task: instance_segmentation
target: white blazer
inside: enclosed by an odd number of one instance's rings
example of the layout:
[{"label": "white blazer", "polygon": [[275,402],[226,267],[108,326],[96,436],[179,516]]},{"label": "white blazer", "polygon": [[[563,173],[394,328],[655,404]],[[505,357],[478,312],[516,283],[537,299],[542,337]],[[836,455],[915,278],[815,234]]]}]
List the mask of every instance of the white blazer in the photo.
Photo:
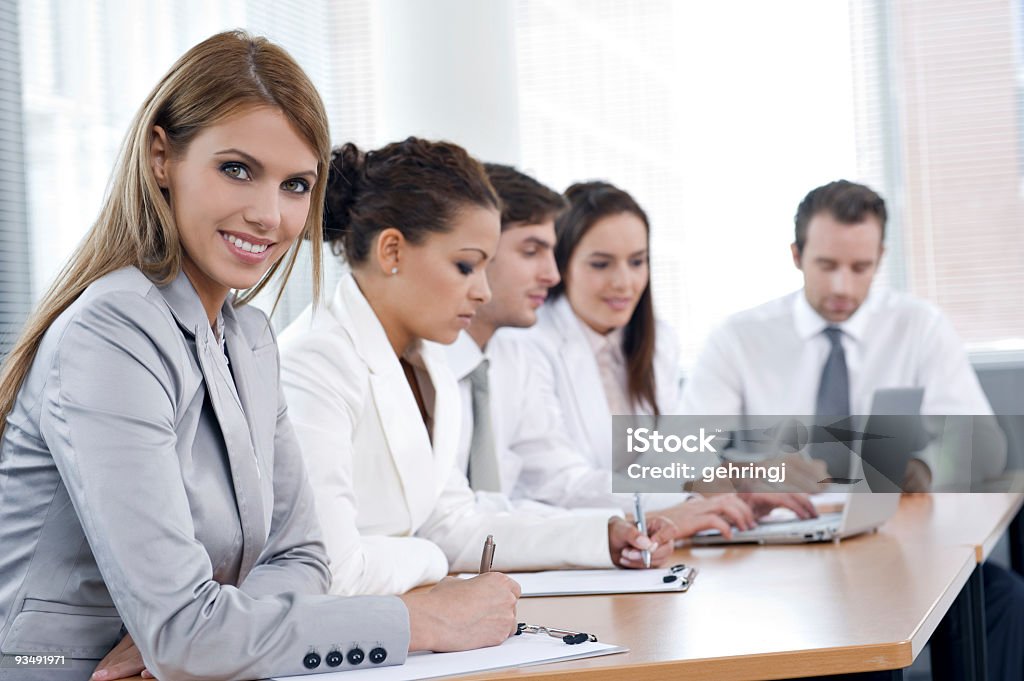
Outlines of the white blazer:
[{"label": "white blazer", "polygon": [[440,346],[423,341],[408,360],[415,366],[433,424],[431,439],[402,368],[377,317],[351,274],[340,280],[333,299],[315,314],[308,308],[281,335],[282,381],[290,413],[308,468],[329,555],[335,593],[400,593],[421,584],[438,581],[449,571],[475,571],[479,566],[481,548],[486,534],[493,534],[497,544],[494,567],[504,571],[562,567],[612,567],[608,551],[606,518],[553,517],[519,513],[494,513],[479,509],[464,474],[454,466],[460,426],[460,396]]},{"label": "white blazer", "polygon": [[[553,417],[558,420],[548,453],[540,452],[536,442],[510,446],[502,454],[518,456],[519,479],[512,495],[560,505],[578,505],[571,491],[576,490],[581,498],[599,488],[607,489],[610,484],[612,467],[612,419],[596,359],[579,320],[564,295],[539,309],[537,323],[527,330],[502,330],[492,342],[521,344],[523,361],[535,365],[532,369],[538,376],[538,395],[521,396],[521,401],[557,405]],[[680,376],[678,342],[672,328],[659,320],[657,324],[654,364],[657,400],[661,413],[671,413],[678,401]],[[649,495],[649,508],[663,508],[683,501],[691,495],[680,492]],[[621,508],[632,511],[632,495],[615,495]],[[572,449],[561,445],[568,440]],[[514,466],[502,465],[503,471]],[[514,419],[514,414],[500,417]]]}]

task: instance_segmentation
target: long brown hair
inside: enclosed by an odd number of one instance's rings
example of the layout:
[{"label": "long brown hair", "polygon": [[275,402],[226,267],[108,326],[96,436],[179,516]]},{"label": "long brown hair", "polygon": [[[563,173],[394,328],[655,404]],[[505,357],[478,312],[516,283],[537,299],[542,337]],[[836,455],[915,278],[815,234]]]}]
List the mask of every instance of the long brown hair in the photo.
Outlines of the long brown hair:
[{"label": "long brown hair", "polygon": [[[321,99],[308,77],[286,51],[264,39],[238,30],[214,35],[186,52],[167,72],[145,100],[133,120],[122,145],[100,215],[34,311],[0,372],[0,434],[46,330],[94,281],[118,269],[134,265],[159,285],[170,282],[181,269],[182,251],[178,232],[167,198],[162,193],[152,172],[150,150],[154,126],[165,129],[172,154],[181,154],[198,132],[252,106],[269,106],[279,109],[318,155],[318,179],[311,192],[311,202],[303,236],[312,240],[313,297],[319,299],[321,271],[321,226],[330,144],[327,117]],[[278,274],[282,289],[294,266],[299,250],[299,239],[288,254],[273,265],[258,284],[237,296],[235,305],[247,304]]]},{"label": "long brown hair", "polygon": [[[552,301],[565,293],[568,264],[579,242],[594,224],[606,217],[623,213],[630,213],[638,217],[646,227],[649,239],[650,226],[647,215],[631,195],[607,182],[592,181],[572,185],[564,193],[570,204],[569,209],[558,217],[555,224],[557,239],[553,253],[561,276],[560,282],[549,291]],[[650,280],[647,284],[630,319],[624,329],[622,350],[627,363],[627,388],[631,401],[637,405],[647,405],[656,416],[661,414],[656,395],[656,379],[653,366],[655,352],[656,320],[654,314]]]}]

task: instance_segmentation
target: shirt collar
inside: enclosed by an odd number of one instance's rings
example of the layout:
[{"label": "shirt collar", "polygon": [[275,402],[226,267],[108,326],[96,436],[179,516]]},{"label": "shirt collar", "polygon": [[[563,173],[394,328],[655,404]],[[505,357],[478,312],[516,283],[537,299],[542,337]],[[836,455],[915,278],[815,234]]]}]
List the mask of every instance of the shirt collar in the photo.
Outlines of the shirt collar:
[{"label": "shirt collar", "polygon": [[807,340],[821,333],[828,326],[835,326],[841,329],[844,335],[848,336],[855,341],[860,341],[863,337],[868,325],[877,296],[869,292],[868,296],[854,314],[845,321],[837,323],[830,322],[819,315],[811,306],[807,300],[804,290],[802,289],[793,294],[794,300],[793,311],[794,321],[797,333],[802,340]]},{"label": "shirt collar", "polygon": [[225,314],[234,322],[235,317],[232,305],[233,295],[229,295],[218,314],[215,321],[216,331],[211,328],[205,309],[194,287],[182,268],[171,282],[164,286],[160,287],[160,291],[178,322],[186,331],[194,336],[199,336],[209,331],[219,342],[223,340],[225,329]]},{"label": "shirt collar", "polygon": [[487,356],[486,352],[481,350],[474,339],[465,331],[461,331],[455,342],[448,347],[446,352],[449,366],[456,380],[460,381],[467,377]]},{"label": "shirt collar", "polygon": [[622,353],[622,346],[624,335],[624,327],[617,328],[606,334],[601,334],[595,331],[581,319],[577,317],[577,321],[594,355],[598,356],[604,352],[610,352],[613,359],[621,363],[625,360]]}]

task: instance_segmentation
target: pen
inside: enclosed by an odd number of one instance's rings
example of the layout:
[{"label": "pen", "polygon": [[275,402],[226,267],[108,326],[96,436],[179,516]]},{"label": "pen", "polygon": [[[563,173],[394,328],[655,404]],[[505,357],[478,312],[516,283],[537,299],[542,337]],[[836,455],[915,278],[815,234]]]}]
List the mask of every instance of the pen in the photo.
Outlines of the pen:
[{"label": "pen", "polygon": [[495,544],[493,540],[493,535],[488,535],[484,543],[481,559],[480,568],[479,572],[482,574],[491,571],[492,567],[495,548]]},{"label": "pen", "polygon": [[[646,522],[643,510],[641,493],[634,493],[634,508],[635,522],[638,529],[642,535],[647,536],[647,531]],[[651,568],[651,556],[650,551],[646,549],[642,551],[642,557],[644,568]]]}]

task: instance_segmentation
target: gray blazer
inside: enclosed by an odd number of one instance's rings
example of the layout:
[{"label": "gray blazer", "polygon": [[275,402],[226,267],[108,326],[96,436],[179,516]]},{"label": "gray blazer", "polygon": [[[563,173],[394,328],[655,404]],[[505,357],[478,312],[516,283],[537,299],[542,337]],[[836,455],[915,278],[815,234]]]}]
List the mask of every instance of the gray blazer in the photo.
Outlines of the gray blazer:
[{"label": "gray blazer", "polygon": [[[409,643],[408,612],[397,597],[327,597],[330,576],[307,477],[281,394],[276,341],[265,314],[253,308],[222,308],[226,357],[185,274],[159,288],[134,267],[106,275],[88,288],[48,329],[0,440],[0,625],[1,679],[85,679],[126,630],[131,633],[149,669],[161,680],[255,678],[403,663]],[[28,653],[63,654],[72,659],[71,669],[31,671],[15,666],[13,656]]]}]

